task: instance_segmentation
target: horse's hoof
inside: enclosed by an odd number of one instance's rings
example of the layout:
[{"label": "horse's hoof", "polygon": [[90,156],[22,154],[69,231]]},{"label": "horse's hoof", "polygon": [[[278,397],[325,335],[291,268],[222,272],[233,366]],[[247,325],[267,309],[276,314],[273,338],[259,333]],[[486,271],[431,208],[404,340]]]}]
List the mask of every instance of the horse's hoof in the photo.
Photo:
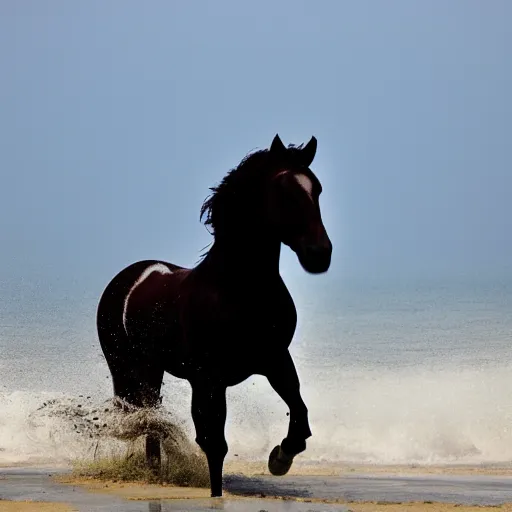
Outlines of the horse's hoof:
[{"label": "horse's hoof", "polygon": [[277,445],[271,452],[269,456],[268,467],[271,474],[275,476],[282,476],[286,474],[289,470],[293,462],[293,456],[289,456],[282,450],[280,445]]}]

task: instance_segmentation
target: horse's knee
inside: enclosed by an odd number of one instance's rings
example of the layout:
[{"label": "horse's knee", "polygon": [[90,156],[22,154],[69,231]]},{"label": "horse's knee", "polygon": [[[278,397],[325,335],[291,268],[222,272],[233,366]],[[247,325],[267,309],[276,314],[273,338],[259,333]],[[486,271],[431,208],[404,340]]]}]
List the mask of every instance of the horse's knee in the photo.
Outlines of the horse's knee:
[{"label": "horse's knee", "polygon": [[227,455],[228,451],[228,446],[226,440],[223,438],[212,439],[211,437],[201,436],[196,437],[196,442],[202,450],[207,456],[214,456],[218,457],[223,458]]},{"label": "horse's knee", "polygon": [[290,412],[291,418],[293,422],[308,422],[308,408],[302,400],[298,402],[293,404],[290,408]]}]

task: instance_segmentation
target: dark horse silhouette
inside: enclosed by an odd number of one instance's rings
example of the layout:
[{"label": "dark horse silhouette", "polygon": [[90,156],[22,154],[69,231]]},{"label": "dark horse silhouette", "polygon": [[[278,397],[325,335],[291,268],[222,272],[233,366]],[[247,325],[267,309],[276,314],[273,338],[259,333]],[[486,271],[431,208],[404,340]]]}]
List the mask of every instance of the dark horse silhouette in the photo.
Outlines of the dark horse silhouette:
[{"label": "dark horse silhouette", "polygon": [[[319,207],[320,183],[309,167],[314,159],[317,143],[314,137],[305,145],[285,147],[277,134],[269,148],[251,153],[225,177],[202,206],[201,217],[213,229],[214,243],[197,266],[191,269],[156,260],[139,261],[124,269],[109,283],[100,300],[97,315],[99,339],[112,376],[115,395],[135,407],[153,407],[161,403],[160,390],[164,372],[188,380],[192,388],[192,415],[196,431],[196,441],[207,456],[212,496],[221,496],[223,464],[228,448],[224,434],[226,415],[226,388],[240,383],[253,374],[263,375],[290,409],[288,435],[269,455],[269,471],[275,475],[286,475],[295,456],[306,449],[306,439],[311,436],[307,408],[301,397],[299,379],[288,349],[295,331],[297,318],[294,303],[279,273],[280,246],[282,242],[295,251],[304,270],[314,274],[326,272],[330,266],[332,246],[323,224]],[[146,455],[153,468],[160,466],[160,438],[151,434],[146,437]]]}]

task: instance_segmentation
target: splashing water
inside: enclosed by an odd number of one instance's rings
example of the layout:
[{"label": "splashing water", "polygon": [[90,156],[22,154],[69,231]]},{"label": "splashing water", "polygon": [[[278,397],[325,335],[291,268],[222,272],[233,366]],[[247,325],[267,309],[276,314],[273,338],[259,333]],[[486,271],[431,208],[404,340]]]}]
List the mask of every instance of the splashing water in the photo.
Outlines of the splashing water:
[{"label": "splashing water", "polygon": [[[441,289],[355,292],[327,304],[316,297],[312,306],[306,299],[297,305],[302,314],[292,352],[301,379],[303,396],[308,406],[313,437],[308,440],[307,451],[297,458],[297,463],[333,464],[352,463],[404,464],[503,463],[512,460],[512,287],[461,290],[445,287]],[[110,376],[95,335],[93,322],[72,324],[78,313],[53,317],[52,326],[24,324],[22,335],[14,327],[0,331],[0,460],[0,464],[67,464],[73,460],[126,451],[131,437],[166,424],[182,442],[197,450],[190,412],[191,391],[188,382],[164,376],[163,407],[157,417],[127,415],[121,423],[110,399],[112,392]],[[226,434],[230,449],[227,460],[266,461],[270,450],[286,435],[288,425],[287,408],[263,377],[256,376],[228,390],[228,417]],[[93,309],[79,314],[80,318],[93,318]]]}]

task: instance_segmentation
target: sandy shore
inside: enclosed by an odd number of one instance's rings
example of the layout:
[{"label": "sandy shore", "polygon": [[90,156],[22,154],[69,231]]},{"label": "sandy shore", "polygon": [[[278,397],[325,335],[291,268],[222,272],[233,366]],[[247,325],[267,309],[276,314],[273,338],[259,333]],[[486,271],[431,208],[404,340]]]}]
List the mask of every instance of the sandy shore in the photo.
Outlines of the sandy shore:
[{"label": "sandy shore", "polygon": [[0,500],[0,512],[75,512],[77,509],[62,503],[53,502],[19,501]]},{"label": "sandy shore", "polygon": [[[352,474],[396,475],[458,475],[462,476],[471,475],[512,476],[512,464],[483,464],[421,465],[412,464],[408,465],[354,464],[349,463],[331,464],[324,463],[315,464],[295,462],[288,475],[293,476],[340,476]],[[242,462],[235,460],[230,460],[225,463],[225,474],[242,474],[248,476],[268,475],[267,462]],[[0,473],[2,468],[15,468],[26,469],[42,467],[45,463],[36,461],[31,464],[19,462],[0,463]],[[60,470],[69,470],[70,466],[62,464],[54,467]]]},{"label": "sandy shore", "polygon": [[[489,511],[512,512],[512,504],[506,504],[499,506],[467,506],[454,504],[417,502],[415,503],[384,503],[369,502],[365,503],[346,503],[344,508],[349,512],[457,512],[482,512]],[[74,508],[62,503],[37,501],[27,502],[0,500],[0,512],[75,512],[79,509]],[[245,505],[240,508],[244,508],[249,512],[253,509],[249,499]],[[203,511],[200,505],[196,508],[192,507],[191,510]],[[179,498],[183,499],[182,495],[178,493]],[[311,502],[307,502],[308,509],[309,507]],[[95,489],[90,486],[90,490]],[[289,506],[285,509],[290,510]],[[135,494],[139,494],[138,490]]]},{"label": "sandy shore", "polygon": [[[91,492],[110,494],[131,500],[165,500],[188,499],[201,499],[210,498],[210,489],[187,487],[178,487],[169,485],[147,484],[108,481],[108,482],[85,478],[71,478],[64,476],[54,478],[57,482],[69,485],[82,487]],[[229,496],[229,493],[224,493],[225,496]]]}]

